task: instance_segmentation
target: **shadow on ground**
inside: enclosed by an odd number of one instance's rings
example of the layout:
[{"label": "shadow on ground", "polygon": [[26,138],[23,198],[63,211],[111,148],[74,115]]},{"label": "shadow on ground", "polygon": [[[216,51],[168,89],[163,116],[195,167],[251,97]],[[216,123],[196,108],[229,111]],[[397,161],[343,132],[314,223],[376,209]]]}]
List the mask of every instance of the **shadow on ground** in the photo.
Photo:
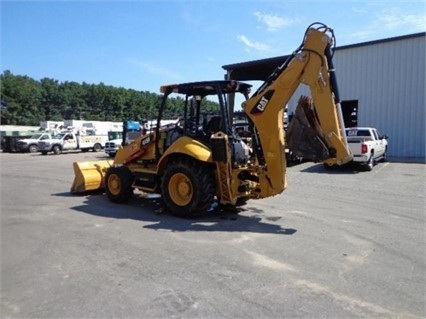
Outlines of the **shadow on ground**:
[{"label": "shadow on ground", "polygon": [[351,175],[361,173],[365,173],[366,171],[364,167],[358,164],[354,163],[350,163],[340,166],[337,165],[333,166],[325,166],[323,163],[319,164],[313,165],[301,170],[301,172],[310,173],[324,174],[347,175]]},{"label": "shadow on ground", "polygon": [[[264,221],[271,221],[275,222],[282,217],[272,217],[262,218],[263,211],[255,208],[250,208],[250,201],[245,207],[236,212],[220,210],[218,204],[214,205],[200,217],[193,219],[180,218],[172,215],[164,209],[161,198],[146,196],[146,194],[135,194],[127,203],[117,204],[110,202],[105,195],[99,194],[89,194],[81,197],[83,201],[82,205],[71,207],[71,209],[88,214],[103,217],[121,219],[130,219],[152,223],[142,227],[155,230],[166,230],[182,232],[187,231],[213,231],[267,233],[272,234],[290,235],[294,234],[297,230],[292,228],[284,228],[280,225],[266,222]],[[52,194],[55,196],[71,196],[67,193]]]}]

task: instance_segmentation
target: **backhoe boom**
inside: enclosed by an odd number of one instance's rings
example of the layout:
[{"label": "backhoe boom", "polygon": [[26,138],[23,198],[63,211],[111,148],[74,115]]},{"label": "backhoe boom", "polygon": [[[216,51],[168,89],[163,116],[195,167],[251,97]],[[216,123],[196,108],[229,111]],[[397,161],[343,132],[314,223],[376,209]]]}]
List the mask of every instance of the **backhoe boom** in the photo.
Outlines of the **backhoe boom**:
[{"label": "backhoe boom", "polygon": [[[285,155],[284,150],[286,142],[284,137],[283,120],[283,110],[300,84],[307,84],[311,92],[313,104],[310,104],[318,121],[317,133],[324,141],[325,145],[328,149],[328,158],[319,159],[335,164],[343,164],[351,160],[351,155],[344,136],[344,125],[341,119],[337,88],[334,72],[328,67],[332,57],[330,48],[333,38],[328,35],[332,30],[321,24],[321,28],[309,27],[305,35],[303,43],[293,55],[269,77],[267,81],[243,105],[244,111],[254,124],[258,142],[255,149],[260,162],[264,161],[265,167],[265,179],[269,184],[271,193],[279,193],[283,191],[286,185],[285,176]],[[297,149],[297,144],[292,146]]]}]

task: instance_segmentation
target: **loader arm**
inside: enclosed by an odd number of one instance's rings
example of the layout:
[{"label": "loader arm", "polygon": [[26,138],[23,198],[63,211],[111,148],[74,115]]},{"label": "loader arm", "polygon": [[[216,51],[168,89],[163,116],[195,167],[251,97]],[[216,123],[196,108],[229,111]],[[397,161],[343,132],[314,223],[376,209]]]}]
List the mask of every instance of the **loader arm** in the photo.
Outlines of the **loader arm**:
[{"label": "loader arm", "polygon": [[[341,115],[337,86],[331,61],[332,57],[331,48],[333,37],[329,34],[333,31],[321,23],[320,28],[309,27],[306,32],[302,43],[292,56],[282,65],[276,69],[260,88],[243,104],[244,111],[253,123],[255,128],[254,144],[254,150],[260,165],[264,165],[269,187],[279,194],[285,187],[285,143],[286,145],[283,126],[283,113],[285,107],[300,84],[305,84],[309,87],[312,97],[313,104],[309,104],[318,120],[317,133],[325,145],[327,156],[319,160],[334,164],[342,164],[351,160],[351,154],[346,141],[343,121]],[[308,125],[304,123],[301,127]]]}]

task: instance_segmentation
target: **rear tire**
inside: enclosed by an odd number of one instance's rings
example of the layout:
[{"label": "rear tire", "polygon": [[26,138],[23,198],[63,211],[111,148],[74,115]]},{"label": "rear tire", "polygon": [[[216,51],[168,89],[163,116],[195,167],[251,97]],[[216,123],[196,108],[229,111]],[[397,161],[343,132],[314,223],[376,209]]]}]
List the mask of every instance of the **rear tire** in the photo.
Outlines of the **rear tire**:
[{"label": "rear tire", "polygon": [[370,157],[368,161],[365,166],[365,170],[368,171],[372,171],[374,166],[374,153],[371,153]]},{"label": "rear tire", "polygon": [[163,200],[165,205],[171,212],[171,213],[180,217],[191,218],[197,217],[207,210],[214,199],[215,193],[215,186],[212,171],[208,165],[201,163],[189,158],[180,158],[171,162],[166,169],[162,178],[161,188]]},{"label": "rear tire", "polygon": [[93,147],[93,151],[96,152],[100,152],[102,149],[102,145],[98,143],[96,143]]},{"label": "rear tire", "polygon": [[110,167],[107,171],[105,175],[105,185],[106,193],[109,199],[113,202],[118,203],[122,203],[127,201],[132,196],[133,192],[132,183],[133,185],[134,178],[132,173],[127,166],[120,166],[116,167]]},{"label": "rear tire", "polygon": [[62,152],[61,148],[59,147],[61,146],[56,145],[52,147],[54,148],[52,149],[54,154],[57,155],[61,154]]}]

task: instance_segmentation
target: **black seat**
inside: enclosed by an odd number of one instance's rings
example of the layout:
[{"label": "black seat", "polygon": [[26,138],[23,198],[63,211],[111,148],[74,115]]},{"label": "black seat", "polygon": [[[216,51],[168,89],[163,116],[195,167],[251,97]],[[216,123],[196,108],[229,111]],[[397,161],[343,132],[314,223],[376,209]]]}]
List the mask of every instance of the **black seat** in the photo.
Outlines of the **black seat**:
[{"label": "black seat", "polygon": [[213,116],[208,122],[204,130],[207,135],[209,136],[219,131],[223,130],[223,120],[221,116]]}]

